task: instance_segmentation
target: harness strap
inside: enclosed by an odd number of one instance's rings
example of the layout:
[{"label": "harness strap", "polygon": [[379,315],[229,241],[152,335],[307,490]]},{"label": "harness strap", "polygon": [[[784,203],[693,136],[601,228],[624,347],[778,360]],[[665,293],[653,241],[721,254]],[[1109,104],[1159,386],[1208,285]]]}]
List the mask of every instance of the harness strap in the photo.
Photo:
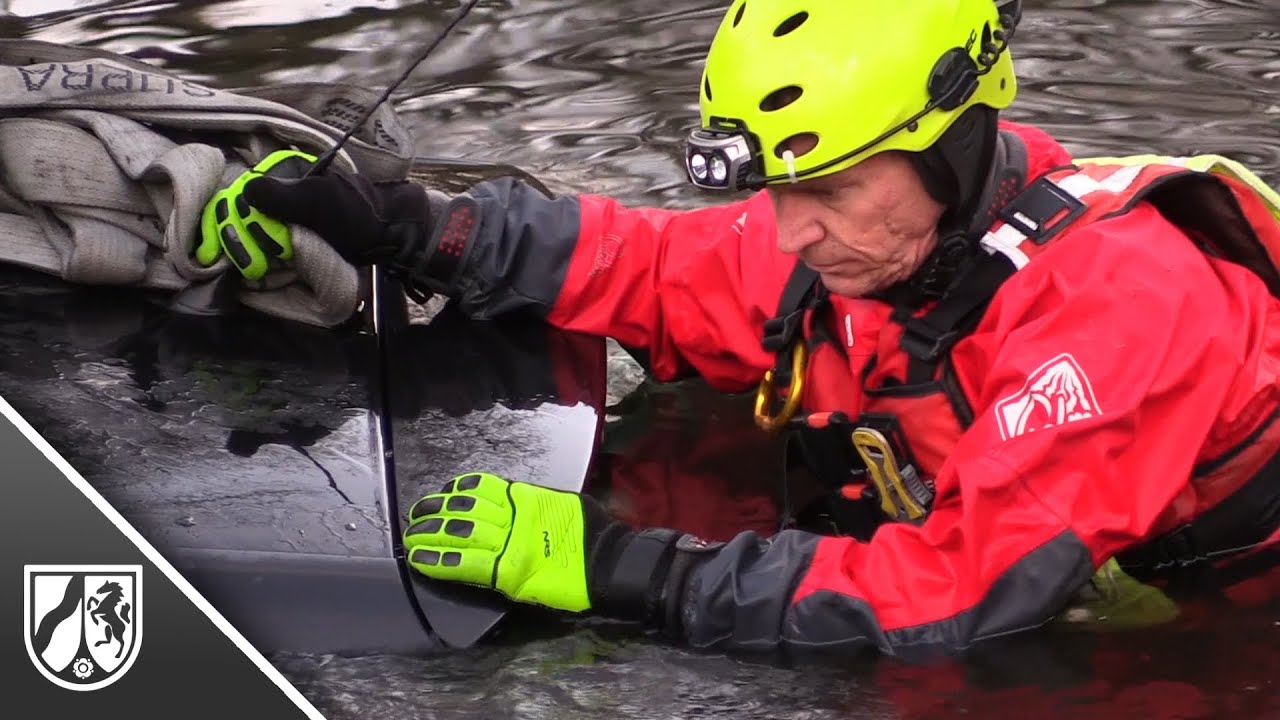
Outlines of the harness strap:
[{"label": "harness strap", "polygon": [[930,310],[917,318],[906,304],[895,307],[891,318],[903,327],[899,345],[909,355],[906,384],[919,384],[932,381],[939,363],[960,340],[978,324],[985,309],[1001,285],[1029,260],[1017,247],[1022,241],[1029,238],[1038,244],[1043,244],[1066,228],[1087,209],[1071,188],[1063,187],[1042,176],[1029,184],[993,213],[1005,223],[998,231],[987,233],[980,243],[986,253],[960,275],[953,285]]},{"label": "harness strap", "polygon": [[1276,452],[1249,480],[1219,503],[1194,520],[1136,548],[1124,551],[1117,558],[1123,567],[1150,570],[1157,570],[1173,566],[1185,567],[1262,544],[1280,525],[1280,452]]},{"label": "harness strap", "polygon": [[1082,188],[1060,185],[1041,175],[994,213],[1005,223],[1000,229],[986,234],[980,243],[987,254],[981,257],[957,279],[955,285],[924,315],[915,318],[906,306],[895,307],[892,319],[904,328],[899,344],[909,356],[906,382],[911,385],[933,381],[938,364],[961,339],[976,326],[1000,286],[1029,260],[1017,245],[1029,238],[1037,244],[1043,244],[1066,228],[1087,210],[1079,198]]},{"label": "harness strap", "polygon": [[893,319],[904,327],[899,344],[910,357],[906,382],[912,384],[927,382],[933,379],[934,370],[941,359],[981,318],[983,312],[1001,284],[1016,271],[1004,255],[985,255],[958,280],[957,284],[932,308],[922,316],[914,317],[900,309],[895,309]]},{"label": "harness strap", "polygon": [[784,287],[775,316],[764,323],[764,336],[762,342],[764,349],[773,353],[781,353],[787,349],[800,333],[804,312],[816,294],[819,274],[803,262],[797,261]]}]

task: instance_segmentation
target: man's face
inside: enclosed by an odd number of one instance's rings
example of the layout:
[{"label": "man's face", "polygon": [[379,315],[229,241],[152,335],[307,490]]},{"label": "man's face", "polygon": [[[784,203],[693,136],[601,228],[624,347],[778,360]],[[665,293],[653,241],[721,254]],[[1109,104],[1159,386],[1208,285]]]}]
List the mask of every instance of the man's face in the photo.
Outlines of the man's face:
[{"label": "man's face", "polygon": [[[824,284],[832,293],[849,297],[861,297],[902,281],[917,270],[936,244],[936,229],[944,207],[929,195],[905,154],[885,151],[835,174],[769,188],[776,215],[779,249],[796,256],[819,273]],[[792,148],[798,157],[802,148]]]}]

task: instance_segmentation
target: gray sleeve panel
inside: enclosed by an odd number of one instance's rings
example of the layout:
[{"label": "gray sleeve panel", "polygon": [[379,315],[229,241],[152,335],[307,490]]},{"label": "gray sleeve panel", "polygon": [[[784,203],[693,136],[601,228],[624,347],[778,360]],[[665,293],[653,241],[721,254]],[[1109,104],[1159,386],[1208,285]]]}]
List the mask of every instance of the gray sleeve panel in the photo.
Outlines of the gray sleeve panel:
[{"label": "gray sleeve panel", "polygon": [[763,649],[783,643],[797,631],[784,625],[793,621],[790,605],[794,591],[808,569],[820,536],[795,530],[786,530],[766,540],[753,531],[740,533],[694,570],[685,585],[681,621],[687,642],[696,647],[722,646],[735,648]]},{"label": "gray sleeve panel", "polygon": [[463,273],[457,296],[460,310],[475,319],[489,318],[519,310],[530,310],[543,318],[550,311],[564,283],[579,233],[580,208],[576,197],[549,198],[530,186],[509,177],[480,182],[468,192],[480,205],[481,225]]},{"label": "gray sleeve panel", "polygon": [[686,638],[692,646],[765,649],[782,646],[853,652],[872,646],[887,654],[911,657],[962,650],[979,641],[1037,627],[1050,620],[1091,577],[1095,569],[1087,546],[1072,532],[1066,531],[1028,554],[1003,574],[987,591],[979,603],[942,620],[886,631],[880,624],[875,611],[865,600],[830,591],[818,591],[793,604],[791,599],[814,554],[819,536],[788,530],[767,541],[752,533],[743,533],[721,549],[717,555],[697,568],[686,586],[682,619]]}]

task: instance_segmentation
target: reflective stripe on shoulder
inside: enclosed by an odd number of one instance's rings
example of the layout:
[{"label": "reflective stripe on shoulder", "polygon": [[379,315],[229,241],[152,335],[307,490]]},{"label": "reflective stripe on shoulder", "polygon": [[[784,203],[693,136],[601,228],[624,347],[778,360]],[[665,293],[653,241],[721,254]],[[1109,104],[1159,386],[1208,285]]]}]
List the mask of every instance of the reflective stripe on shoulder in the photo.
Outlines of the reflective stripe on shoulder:
[{"label": "reflective stripe on shoulder", "polygon": [[[1096,179],[1083,172],[1078,172],[1067,176],[1058,181],[1046,180],[1081,202],[1092,193],[1102,190],[1114,193],[1124,193],[1145,169],[1144,165],[1133,165],[1116,169],[1101,180]],[[1018,270],[1029,262],[1029,257],[1019,247],[1028,237],[1012,225],[1005,224],[996,230],[987,232],[980,242],[981,246],[989,253],[1000,253],[1006,256]]]},{"label": "reflective stripe on shoulder", "polygon": [[1025,235],[1012,226],[1007,224],[994,231],[988,231],[979,243],[989,254],[1000,253],[1004,255],[1011,261],[1015,268],[1020,269],[1029,262],[1028,256],[1019,249],[1019,245],[1026,239]]}]

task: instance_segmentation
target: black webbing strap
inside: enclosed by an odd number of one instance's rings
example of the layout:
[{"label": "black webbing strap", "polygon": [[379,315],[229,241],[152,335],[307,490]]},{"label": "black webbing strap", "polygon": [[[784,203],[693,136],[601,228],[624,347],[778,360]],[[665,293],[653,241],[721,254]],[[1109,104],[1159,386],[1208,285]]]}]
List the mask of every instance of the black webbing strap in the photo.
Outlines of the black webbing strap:
[{"label": "black webbing strap", "polygon": [[1145,569],[1160,569],[1172,566],[1189,566],[1228,552],[1255,546],[1268,538],[1280,525],[1280,452],[1278,452],[1247,482],[1198,518],[1145,544],[1119,554],[1118,559],[1122,566]]},{"label": "black webbing strap", "polygon": [[[1010,260],[999,252],[982,255],[974,266],[967,270],[932,309],[920,317],[913,317],[907,308],[895,308],[893,319],[905,328],[899,345],[910,355],[906,384],[917,384],[931,381],[941,360],[955,344],[976,326],[984,310],[1002,283],[1016,271]],[[994,214],[1037,244],[1043,244],[1064,230],[1085,212],[1086,206],[1046,177],[1042,175],[1028,185]]]},{"label": "black webbing strap", "polygon": [[775,316],[764,324],[764,336],[762,342],[764,349],[773,353],[780,353],[787,349],[800,331],[804,313],[816,290],[819,274],[803,262],[797,261],[782,293]]},{"label": "black webbing strap", "polygon": [[934,307],[920,317],[914,317],[904,312],[895,312],[894,319],[904,327],[899,346],[910,356],[906,383],[911,384],[927,382],[933,379],[934,372],[942,357],[977,324],[990,301],[1003,282],[1015,272],[1013,264],[1001,253],[982,256]]},{"label": "black webbing strap", "polygon": [[623,548],[611,567],[606,569],[609,574],[600,595],[597,611],[610,617],[632,620],[648,620],[656,610],[653,605],[678,541],[682,533],[666,528],[650,528],[635,533]]}]

